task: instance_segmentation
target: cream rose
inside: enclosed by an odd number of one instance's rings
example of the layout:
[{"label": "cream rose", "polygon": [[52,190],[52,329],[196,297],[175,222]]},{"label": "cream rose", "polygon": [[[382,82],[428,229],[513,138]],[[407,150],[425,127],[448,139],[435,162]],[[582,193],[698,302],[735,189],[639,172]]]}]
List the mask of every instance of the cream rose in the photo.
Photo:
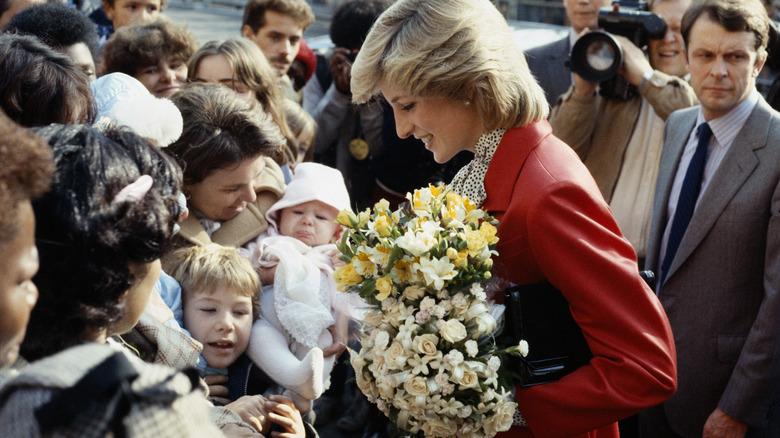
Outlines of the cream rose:
[{"label": "cream rose", "polygon": [[423,431],[426,437],[454,437],[458,429],[456,423],[449,421],[432,420],[428,419],[422,426]]},{"label": "cream rose", "polygon": [[425,355],[435,355],[438,350],[437,346],[438,342],[438,336],[431,334],[424,334],[414,338],[413,343],[415,351]]},{"label": "cream rose", "polygon": [[469,369],[465,369],[463,373],[459,382],[461,389],[474,388],[478,386],[479,380],[477,374],[473,371]]},{"label": "cream rose", "polygon": [[404,289],[403,294],[404,298],[411,300],[415,300],[419,299],[424,295],[425,291],[424,289],[417,286],[409,286]]},{"label": "cream rose", "polygon": [[389,368],[394,369],[400,369],[403,365],[406,359],[405,349],[401,343],[395,340],[385,352],[384,355],[385,361]]},{"label": "cream rose", "polygon": [[483,425],[485,433],[492,436],[499,432],[506,431],[512,426],[513,418],[517,405],[516,403],[510,402],[505,402],[503,403],[499,403],[496,407],[494,415],[485,420]]},{"label": "cream rose", "polygon": [[444,322],[440,329],[440,333],[444,339],[451,343],[455,343],[460,341],[466,338],[467,334],[465,326],[459,321],[455,319],[451,319]]},{"label": "cream rose", "polygon": [[428,395],[429,393],[427,382],[425,378],[418,376],[409,380],[404,383],[404,389],[411,395],[416,397],[419,396],[423,397]]},{"label": "cream rose", "polygon": [[382,323],[383,319],[383,314],[378,311],[366,311],[363,322],[365,326],[372,327],[378,327]]}]

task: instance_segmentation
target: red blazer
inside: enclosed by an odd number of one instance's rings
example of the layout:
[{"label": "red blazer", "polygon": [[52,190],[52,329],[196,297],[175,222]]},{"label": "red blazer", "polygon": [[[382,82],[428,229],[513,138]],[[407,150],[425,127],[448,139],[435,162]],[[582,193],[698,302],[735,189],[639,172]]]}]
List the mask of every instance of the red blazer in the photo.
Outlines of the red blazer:
[{"label": "red blazer", "polygon": [[547,280],[562,292],[569,302],[574,319],[582,329],[594,356],[589,363],[557,382],[515,390],[519,408],[529,428],[514,427],[498,437],[619,437],[617,421],[660,403],[672,395],[676,388],[676,359],[672,333],[664,311],[655,295],[639,276],[636,256],[629,242],[623,237],[609,208],[589,172],[571,148],[554,136],[547,120],[506,131],[489,166],[485,179],[486,199],[482,206],[499,219],[497,252],[494,274],[517,284],[530,284]]}]

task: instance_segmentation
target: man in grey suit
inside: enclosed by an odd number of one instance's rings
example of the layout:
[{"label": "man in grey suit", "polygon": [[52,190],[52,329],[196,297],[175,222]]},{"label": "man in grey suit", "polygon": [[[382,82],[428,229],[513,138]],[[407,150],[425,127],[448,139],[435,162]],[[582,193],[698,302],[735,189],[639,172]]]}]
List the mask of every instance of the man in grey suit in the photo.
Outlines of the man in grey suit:
[{"label": "man in grey suit", "polygon": [[568,36],[541,46],[535,47],[525,52],[530,71],[535,77],[545,92],[549,104],[553,108],[558,97],[565,92],[573,84],[571,70],[566,64],[571,47],[584,29],[596,29],[598,25],[598,10],[602,7],[610,4],[610,0],[564,0],[565,11],[571,28]]},{"label": "man in grey suit", "polygon": [[640,414],[643,437],[718,437],[769,436],[767,419],[777,416],[778,385],[780,381],[780,113],[773,111],[755,89],[755,79],[765,63],[769,21],[760,0],[699,0],[692,4],[681,21],[690,81],[702,105],[673,113],[666,122],[664,149],[661,157],[648,250],[647,268],[657,272],[657,291],[671,323],[677,349],[678,369],[678,390],[667,402]]}]

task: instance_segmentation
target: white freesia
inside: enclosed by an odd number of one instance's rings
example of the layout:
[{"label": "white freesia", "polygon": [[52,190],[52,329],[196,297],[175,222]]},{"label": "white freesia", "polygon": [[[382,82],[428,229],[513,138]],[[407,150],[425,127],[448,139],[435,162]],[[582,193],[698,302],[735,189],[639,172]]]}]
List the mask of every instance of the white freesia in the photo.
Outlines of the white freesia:
[{"label": "white freesia", "polygon": [[445,281],[454,278],[456,274],[455,269],[455,265],[450,262],[448,257],[445,256],[440,258],[433,258],[429,259],[425,258],[421,258],[419,264],[414,264],[419,266],[418,269],[423,275],[427,285],[439,289],[443,287]]},{"label": "white freesia", "polygon": [[401,248],[407,251],[415,257],[419,257],[430,250],[437,242],[437,240],[434,234],[423,231],[418,232],[408,231],[403,235],[396,239],[396,245]]}]

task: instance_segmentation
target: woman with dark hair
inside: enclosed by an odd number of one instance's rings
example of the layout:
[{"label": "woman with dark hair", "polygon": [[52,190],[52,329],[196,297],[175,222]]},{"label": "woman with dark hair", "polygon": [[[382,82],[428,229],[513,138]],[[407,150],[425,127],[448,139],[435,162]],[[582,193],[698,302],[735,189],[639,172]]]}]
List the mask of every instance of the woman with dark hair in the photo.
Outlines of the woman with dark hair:
[{"label": "woman with dark hair", "polygon": [[0,316],[0,368],[13,364],[18,359],[19,347],[24,337],[30,313],[37,300],[38,292],[32,280],[38,268],[38,257],[34,239],[35,219],[30,201],[44,192],[49,186],[53,169],[52,152],[45,142],[30,132],[20,127],[0,112],[0,197]]},{"label": "woman with dark hair", "polygon": [[189,217],[181,223],[180,232],[175,236],[179,245],[199,245],[213,242],[227,246],[240,247],[254,239],[268,227],[264,212],[282,196],[285,187],[281,170],[274,160],[285,146],[285,140],[278,127],[266,113],[253,109],[247,101],[236,98],[235,93],[221,85],[200,83],[188,85],[170,98],[181,112],[184,122],[183,133],[177,141],[165,148],[165,152],[177,158],[184,169],[183,188],[190,211]]},{"label": "woman with dark hair", "polygon": [[188,72],[187,61],[199,46],[194,36],[185,25],[180,25],[161,18],[151,23],[128,26],[117,30],[106,43],[102,55],[101,74],[120,72],[134,77],[144,84],[149,91],[157,97],[167,97],[179,90],[186,81]]},{"label": "woman with dark hair", "polygon": [[450,186],[499,220],[493,276],[507,286],[516,285],[552,296],[555,289],[568,303],[566,310],[582,332],[592,357],[583,365],[556,381],[525,387],[516,384],[514,393],[520,414],[514,418],[515,427],[497,436],[619,437],[617,421],[668,399],[676,389],[676,360],[672,332],[660,302],[639,274],[635,251],[623,235],[589,172],[571,148],[553,135],[547,119],[548,107],[543,91],[529,71],[524,54],[513,41],[505,20],[490,0],[398,0],[379,17],[369,33],[352,67],[352,101],[362,104],[380,93],[393,109],[397,136],[420,138],[438,163],[449,162],[459,151],[472,151],[476,157],[456,174]]},{"label": "woman with dark hair", "polygon": [[0,106],[11,119],[24,126],[29,127],[47,125],[51,123],[71,124],[92,122],[95,114],[88,76],[74,64],[71,58],[55,51],[33,36],[0,33]]}]

